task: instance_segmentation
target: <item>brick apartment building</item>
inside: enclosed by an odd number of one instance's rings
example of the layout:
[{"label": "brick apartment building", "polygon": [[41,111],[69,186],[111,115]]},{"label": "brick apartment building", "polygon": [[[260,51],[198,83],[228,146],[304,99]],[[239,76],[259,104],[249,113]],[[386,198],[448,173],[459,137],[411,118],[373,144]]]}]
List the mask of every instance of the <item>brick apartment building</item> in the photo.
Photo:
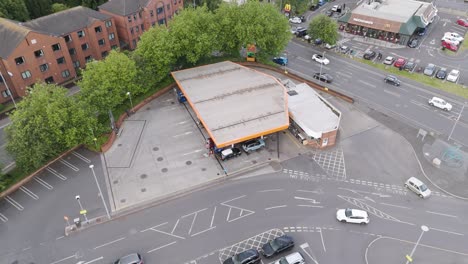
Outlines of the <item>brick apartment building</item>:
[{"label": "brick apartment building", "polygon": [[86,62],[94,59],[99,60],[106,56],[112,48],[117,48],[119,41],[114,20],[111,16],[80,6],[23,23],[0,18],[0,72],[4,79],[0,78],[0,103],[10,100],[10,95],[7,90],[7,85],[13,97],[24,96],[26,92],[26,87],[30,86],[39,81],[60,84],[76,78],[76,68],[84,68]]},{"label": "brick apartment building", "polygon": [[183,8],[183,0],[111,0],[98,7],[101,13],[113,16],[115,20],[120,41],[120,48],[132,50],[135,49],[140,38],[144,31],[157,24],[162,25],[167,25],[167,21],[173,17],[177,12]]}]

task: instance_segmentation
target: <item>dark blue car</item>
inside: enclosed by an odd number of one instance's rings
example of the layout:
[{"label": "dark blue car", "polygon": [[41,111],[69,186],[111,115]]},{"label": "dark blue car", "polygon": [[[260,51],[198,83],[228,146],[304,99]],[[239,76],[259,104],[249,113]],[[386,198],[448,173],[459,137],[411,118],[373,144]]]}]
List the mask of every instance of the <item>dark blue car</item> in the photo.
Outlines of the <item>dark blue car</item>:
[{"label": "dark blue car", "polygon": [[273,62],[274,62],[280,65],[285,66],[288,64],[288,59],[284,57],[275,57],[273,58]]}]

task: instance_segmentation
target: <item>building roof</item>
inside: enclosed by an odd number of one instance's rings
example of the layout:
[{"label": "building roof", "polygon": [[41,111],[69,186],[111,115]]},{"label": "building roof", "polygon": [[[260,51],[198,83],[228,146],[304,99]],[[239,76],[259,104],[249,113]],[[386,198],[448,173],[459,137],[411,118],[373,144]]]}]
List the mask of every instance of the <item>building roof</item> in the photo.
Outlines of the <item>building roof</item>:
[{"label": "building roof", "polygon": [[9,57],[9,56],[24,39],[31,30],[27,28],[20,25],[19,22],[8,20],[9,19],[0,18],[0,57],[5,59]]},{"label": "building roof", "polygon": [[341,117],[341,112],[333,106],[313,89],[305,83],[302,83],[290,88],[288,92],[289,96],[288,100],[289,116],[306,132],[308,136],[316,139],[321,138],[323,133],[338,129]]},{"label": "building roof", "polygon": [[215,143],[217,147],[223,147],[250,139],[286,129],[289,125],[286,90],[278,80],[271,76],[228,61],[212,64],[174,72],[172,74],[194,111]]},{"label": "building roof", "polygon": [[366,16],[377,17],[383,19],[405,23],[422,7],[424,7],[431,4],[412,0],[389,0],[371,1],[370,5],[368,0],[364,1],[351,12],[354,14],[358,14]]},{"label": "building roof", "polygon": [[100,6],[99,5],[99,9],[105,10],[112,13],[119,15],[123,15],[124,16],[138,12],[141,8],[146,7],[148,3],[151,0],[109,0],[109,1]]},{"label": "building roof", "polygon": [[38,30],[60,36],[85,28],[90,25],[96,21],[102,21],[107,20],[111,18],[111,16],[99,12],[86,7],[78,6],[66,10],[42,17],[23,23],[23,25],[35,30]]}]

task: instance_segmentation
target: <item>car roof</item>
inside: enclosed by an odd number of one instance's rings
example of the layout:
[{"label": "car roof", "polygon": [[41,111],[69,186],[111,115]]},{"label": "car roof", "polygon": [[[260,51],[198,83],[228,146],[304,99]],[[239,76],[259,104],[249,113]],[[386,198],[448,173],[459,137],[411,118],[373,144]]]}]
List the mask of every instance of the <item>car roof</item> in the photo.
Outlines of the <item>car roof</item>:
[{"label": "car roof", "polygon": [[121,258],[119,261],[120,264],[127,264],[138,263],[140,261],[140,257],[137,253],[133,253],[133,254],[128,255]]},{"label": "car roof", "polygon": [[460,71],[455,69],[451,70],[450,74],[454,73],[455,74],[459,74]]},{"label": "car roof", "polygon": [[290,263],[295,263],[300,260],[304,260],[303,259],[302,255],[298,252],[293,252],[295,253],[290,254],[285,257],[289,264]]},{"label": "car roof", "polygon": [[[417,185],[421,185],[424,183],[415,177],[412,177],[407,180],[410,181]],[[438,97],[433,97],[436,98]],[[439,97],[438,99],[440,99]]]},{"label": "car roof", "polygon": [[351,209],[353,217],[354,216],[356,216],[367,217],[368,215],[366,211],[355,209]]}]

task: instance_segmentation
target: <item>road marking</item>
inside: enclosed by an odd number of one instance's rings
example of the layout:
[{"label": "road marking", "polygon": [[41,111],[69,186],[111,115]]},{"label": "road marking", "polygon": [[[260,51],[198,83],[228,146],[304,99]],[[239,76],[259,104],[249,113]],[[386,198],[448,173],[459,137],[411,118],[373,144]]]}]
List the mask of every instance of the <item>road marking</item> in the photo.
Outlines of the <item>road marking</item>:
[{"label": "road marking", "polygon": [[7,222],[8,220],[8,218],[4,215],[0,213],[0,220],[4,222]]},{"label": "road marking", "polygon": [[47,167],[46,170],[56,176],[60,179],[64,181],[68,179],[63,175],[59,173],[53,169],[49,167]]},{"label": "road marking", "polygon": [[319,230],[319,231],[321,238],[322,243],[324,251],[325,253],[326,251],[325,245],[324,241],[321,227]]},{"label": "road marking", "polygon": [[25,187],[24,186],[20,186],[20,189],[25,193],[35,200],[38,200],[38,196],[31,191]]},{"label": "road marking", "polygon": [[75,151],[73,151],[72,154],[82,160],[87,163],[89,163],[92,161],[90,160],[84,156],[79,153]]},{"label": "road marking", "polygon": [[384,92],[388,94],[392,95],[399,98],[400,96],[401,98],[401,95],[395,92],[384,89]]},{"label": "road marking", "polygon": [[301,57],[297,57],[298,60],[309,63],[312,61]]},{"label": "road marking", "polygon": [[428,213],[439,215],[450,217],[457,218],[457,216],[453,215],[452,215],[441,213],[430,211],[425,211]]},{"label": "road marking", "polygon": [[159,247],[148,251],[147,253],[150,253],[166,247],[176,243],[176,241],[169,243],[165,245]]},{"label": "road marking", "polygon": [[396,205],[385,203],[381,203],[379,204],[390,206],[401,208],[406,209],[410,209],[412,208],[408,207]]},{"label": "road marking", "polygon": [[173,137],[175,138],[188,135],[193,133],[193,131],[190,131],[180,134],[172,136]]},{"label": "road marking", "polygon": [[286,205],[278,205],[280,206],[276,206],[265,208],[265,210],[269,210],[279,208],[283,208],[288,206]]},{"label": "road marking", "polygon": [[319,206],[315,205],[304,204],[304,205],[301,204],[296,206],[303,207],[308,207],[319,208],[323,208],[323,206]]},{"label": "road marking", "polygon": [[305,200],[310,202],[314,204],[320,204],[320,202],[318,202],[314,199],[302,197],[299,197],[295,196],[294,199],[301,200]]},{"label": "road marking", "polygon": [[211,227],[213,227],[214,219],[216,211],[216,207],[215,205],[214,209],[211,221],[210,226]]},{"label": "road marking", "polygon": [[376,88],[376,85],[366,82],[362,80],[359,80],[357,81],[363,84],[369,86],[373,88]]},{"label": "road marking", "polygon": [[53,264],[60,263],[60,262],[73,258],[77,257],[75,256],[77,255],[72,255],[70,256],[57,261],[50,263]]},{"label": "road marking", "polygon": [[261,193],[266,192],[271,192],[280,191],[284,191],[284,189],[269,189],[271,190],[266,190],[256,191]]},{"label": "road marking", "polygon": [[344,76],[348,78],[352,78],[352,75],[350,74],[348,74],[340,72],[336,72],[337,76],[338,75]]},{"label": "road marking", "polygon": [[22,206],[17,202],[9,196],[6,196],[4,199],[20,211],[23,211],[24,207]]},{"label": "road marking", "polygon": [[[237,197],[224,202],[220,203],[221,205],[229,207],[228,215],[227,216],[226,221],[228,222],[232,222],[255,213],[256,212],[246,209],[242,208],[227,204],[226,203],[242,198],[247,196],[246,195],[242,195],[242,196]],[[231,219],[230,220],[230,215],[233,208],[241,211],[239,217],[238,217]],[[247,210],[248,214],[244,215],[243,214],[245,210],[246,212]]]},{"label": "road marking", "polygon": [[100,257],[87,262],[81,263],[84,264],[88,264],[98,261],[98,260],[102,260],[103,258],[103,256]]},{"label": "road marking", "polygon": [[70,168],[76,172],[80,171],[78,170],[80,169],[69,162],[63,159],[58,160],[63,164]]},{"label": "road marking", "polygon": [[4,125],[0,126],[0,129],[2,129],[7,126],[9,126],[11,123],[11,122]]},{"label": "road marking", "polygon": [[318,191],[303,190],[295,190],[298,192],[305,192],[309,193],[322,194],[322,192]]},{"label": "road marking", "polygon": [[173,234],[180,220],[180,218],[179,218],[173,228],[171,232],[171,234]]},{"label": "road marking", "polygon": [[182,239],[186,239],[184,237],[175,235],[170,233],[169,233],[156,229],[158,227],[168,224],[168,222],[166,222],[161,224],[139,231],[141,232],[145,232],[150,230],[156,232],[157,232],[170,236]]},{"label": "road marking", "polygon": [[122,237],[117,239],[103,244],[95,247],[94,250],[95,250],[102,247],[107,246],[120,241],[126,238],[127,237]]},{"label": "road marking", "polygon": [[37,176],[33,178],[37,181],[35,182],[37,182],[46,188],[50,190],[54,189],[53,188],[53,186],[52,186],[43,180],[44,179],[39,178],[39,176]]},{"label": "road marking", "polygon": [[464,236],[464,234],[454,232],[441,229],[437,229],[437,228],[430,227],[430,230],[436,230],[436,231],[448,233],[461,236]]},{"label": "road marking", "polygon": [[308,251],[306,251],[306,248],[309,248],[309,244],[307,243],[303,243],[305,244],[301,244],[300,247],[304,252],[306,254],[314,261],[314,263],[318,264],[318,262],[312,257]]},{"label": "road marking", "polygon": [[191,152],[185,153],[182,155],[184,156],[197,153],[203,151],[203,149],[198,149],[196,150]]}]

